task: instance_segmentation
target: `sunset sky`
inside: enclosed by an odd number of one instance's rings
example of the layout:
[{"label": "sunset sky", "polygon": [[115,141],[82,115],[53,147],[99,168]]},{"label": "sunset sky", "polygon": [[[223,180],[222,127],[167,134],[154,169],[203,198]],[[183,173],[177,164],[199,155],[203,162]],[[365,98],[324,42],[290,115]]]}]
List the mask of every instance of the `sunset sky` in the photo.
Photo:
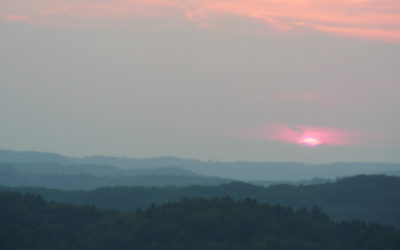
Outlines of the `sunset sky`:
[{"label": "sunset sky", "polygon": [[99,154],[136,157],[177,156],[179,157],[231,161],[297,161],[314,163],[340,161],[371,161],[400,162],[400,0],[34,0],[0,0],[0,149],[47,151],[76,156]]}]

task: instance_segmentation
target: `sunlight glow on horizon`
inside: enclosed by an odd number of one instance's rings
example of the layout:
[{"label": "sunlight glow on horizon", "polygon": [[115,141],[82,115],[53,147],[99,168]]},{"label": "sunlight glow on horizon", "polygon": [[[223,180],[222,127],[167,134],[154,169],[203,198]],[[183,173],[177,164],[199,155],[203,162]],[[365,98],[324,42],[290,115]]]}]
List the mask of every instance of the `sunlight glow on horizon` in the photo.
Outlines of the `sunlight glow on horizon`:
[{"label": "sunlight glow on horizon", "polygon": [[282,142],[300,145],[315,146],[323,145],[338,146],[348,146],[360,143],[360,134],[353,132],[341,129],[333,128],[317,127],[299,126],[293,128],[286,125],[272,125],[264,128],[258,133],[262,139]]},{"label": "sunlight glow on horizon", "polygon": [[304,144],[310,146],[317,146],[322,144],[322,143],[319,139],[311,137],[304,137],[306,138],[301,138],[299,142],[299,144]]},{"label": "sunlight glow on horizon", "polygon": [[400,1],[396,0],[328,0],[324,1],[304,0],[198,0],[191,1],[185,0],[125,0],[83,1],[73,0],[69,1],[63,0],[58,1],[40,0],[31,5],[23,0],[4,0],[0,12],[3,20],[12,21],[24,21],[34,24],[57,24],[67,26],[71,23],[79,23],[83,24],[89,19],[96,20],[100,22],[114,19],[123,21],[138,18],[146,18],[163,17],[170,18],[175,23],[194,23],[200,28],[218,27],[221,21],[235,19],[242,21],[246,19],[254,21],[252,25],[265,27],[265,30],[272,30],[279,33],[284,32],[303,32],[311,31],[328,33],[341,36],[355,37],[393,42],[400,42]]}]

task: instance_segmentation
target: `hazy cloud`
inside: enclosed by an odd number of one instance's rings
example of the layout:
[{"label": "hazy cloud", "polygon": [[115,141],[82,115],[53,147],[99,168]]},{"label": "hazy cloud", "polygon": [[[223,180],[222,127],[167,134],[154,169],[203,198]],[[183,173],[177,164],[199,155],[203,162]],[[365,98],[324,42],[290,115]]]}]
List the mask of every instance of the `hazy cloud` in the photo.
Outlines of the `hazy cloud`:
[{"label": "hazy cloud", "polygon": [[[4,34],[0,40],[0,147],[10,149],[49,151],[75,155],[105,154],[144,157],[167,155],[202,159],[323,162],[338,161],[400,161],[399,72],[400,49],[399,36],[399,1],[299,0],[295,1],[271,0],[224,1],[194,0],[147,1],[129,0],[0,0],[0,25]],[[272,129],[267,124],[285,124]]]}]

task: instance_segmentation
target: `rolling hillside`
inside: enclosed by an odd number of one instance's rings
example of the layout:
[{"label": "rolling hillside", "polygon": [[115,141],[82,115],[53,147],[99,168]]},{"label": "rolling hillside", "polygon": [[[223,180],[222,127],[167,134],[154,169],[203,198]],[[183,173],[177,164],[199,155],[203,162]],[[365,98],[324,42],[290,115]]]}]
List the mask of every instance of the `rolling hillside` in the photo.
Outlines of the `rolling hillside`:
[{"label": "rolling hillside", "polygon": [[92,191],[65,191],[37,188],[14,188],[2,187],[3,190],[9,190],[40,194],[48,201],[66,202],[81,205],[85,204],[107,209],[116,209],[124,211],[141,208],[145,208],[153,204],[162,204],[187,198],[205,198],[229,196],[237,200],[248,198],[255,199],[262,203],[286,205],[297,209],[304,208],[311,209],[315,206],[320,208],[335,220],[348,220],[357,219],[389,225],[393,225],[400,228],[400,178],[384,176],[356,176],[339,180],[333,183],[303,186],[283,185],[276,185],[268,188],[237,182],[215,186],[158,187],[124,187],[102,188]]}]

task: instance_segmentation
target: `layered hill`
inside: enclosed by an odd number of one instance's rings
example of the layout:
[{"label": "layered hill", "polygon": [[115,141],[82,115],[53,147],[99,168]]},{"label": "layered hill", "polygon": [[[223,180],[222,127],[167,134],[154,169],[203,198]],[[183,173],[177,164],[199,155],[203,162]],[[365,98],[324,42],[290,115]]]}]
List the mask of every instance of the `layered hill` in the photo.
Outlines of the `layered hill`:
[{"label": "layered hill", "polygon": [[320,178],[333,178],[363,174],[399,173],[400,169],[400,164],[396,163],[374,163],[352,162],[341,162],[326,164],[308,164],[288,162],[231,162],[209,161],[202,161],[194,159],[185,159],[173,157],[143,158],[114,157],[102,156],[93,156],[80,158],[72,157],[66,157],[61,155],[49,153],[0,150],[0,163],[11,163],[15,164],[24,163],[57,163],[63,165],[99,165],[99,172],[104,165],[116,167],[124,169],[173,168],[178,168],[185,171],[190,171],[196,174],[245,181],[300,181],[305,179]]},{"label": "layered hill", "polygon": [[232,180],[216,177],[210,177],[195,174],[192,172],[173,167],[138,169],[122,169],[106,165],[95,165],[91,164],[81,165],[64,165],[56,163],[0,163],[0,185],[17,187],[22,186],[40,187],[67,190],[91,190],[102,187],[125,186],[142,186],[146,187],[153,186],[161,187],[164,186],[211,185],[216,185],[230,182]]}]

